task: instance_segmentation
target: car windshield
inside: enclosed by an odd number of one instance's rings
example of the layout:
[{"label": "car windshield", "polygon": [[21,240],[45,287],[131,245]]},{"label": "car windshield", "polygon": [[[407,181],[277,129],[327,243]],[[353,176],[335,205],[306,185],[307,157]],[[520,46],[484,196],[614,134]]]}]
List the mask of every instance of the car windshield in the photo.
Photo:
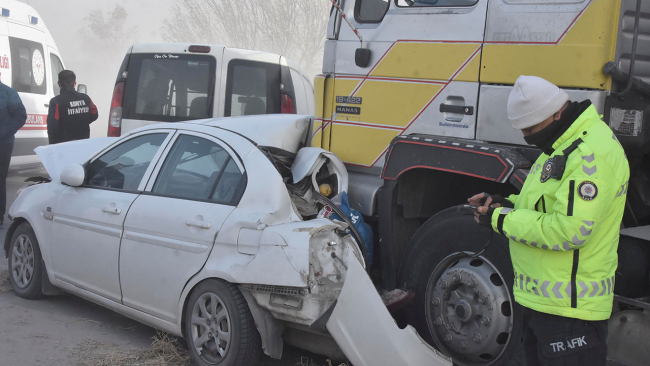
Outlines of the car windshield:
[{"label": "car windshield", "polygon": [[124,118],[168,122],[199,119],[212,117],[212,99],[214,95],[214,81],[216,66],[216,61],[214,57],[206,55],[170,54],[132,54],[129,63],[129,73],[126,86],[124,100]]}]

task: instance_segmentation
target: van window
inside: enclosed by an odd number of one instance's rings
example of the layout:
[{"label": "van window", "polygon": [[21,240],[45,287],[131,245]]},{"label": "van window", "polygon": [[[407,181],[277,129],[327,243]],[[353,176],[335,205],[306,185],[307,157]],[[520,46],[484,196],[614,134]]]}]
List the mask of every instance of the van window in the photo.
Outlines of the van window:
[{"label": "van window", "polygon": [[60,60],[56,55],[50,53],[51,61],[52,74],[51,76],[54,95],[57,96],[60,94],[60,88],[58,85],[58,74],[62,71],[64,70],[63,66]]},{"label": "van window", "polygon": [[175,54],[133,54],[130,58],[124,98],[124,118],[154,121],[173,122],[206,118],[212,117],[216,60],[213,56],[201,55]]},{"label": "van window", "polygon": [[358,22],[363,23],[380,23],[388,9],[389,5],[389,0],[357,0],[355,8],[355,18]]},{"label": "van window", "polygon": [[476,4],[479,0],[396,0],[396,5],[399,7],[448,7],[471,6]]},{"label": "van window", "polygon": [[44,53],[42,44],[35,42],[17,38],[9,37],[12,62],[12,87],[18,92],[38,94],[46,95],[47,91],[46,74]]},{"label": "van window", "polygon": [[237,116],[280,113],[280,68],[279,64],[274,64],[259,62],[240,60],[234,60],[229,63],[227,76],[226,93],[224,116]]}]

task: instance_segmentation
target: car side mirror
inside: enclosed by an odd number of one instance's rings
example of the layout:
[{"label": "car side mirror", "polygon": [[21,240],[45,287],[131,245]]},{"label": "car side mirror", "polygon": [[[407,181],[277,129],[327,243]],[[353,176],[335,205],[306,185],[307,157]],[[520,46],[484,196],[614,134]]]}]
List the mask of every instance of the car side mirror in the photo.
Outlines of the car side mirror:
[{"label": "car side mirror", "polygon": [[85,94],[87,94],[87,86],[84,84],[79,84],[77,87],[77,91],[80,93]]},{"label": "car side mirror", "polygon": [[61,173],[60,179],[62,183],[69,186],[76,187],[80,186],[84,183],[85,177],[85,168],[81,165],[77,163],[71,163],[65,167]]}]

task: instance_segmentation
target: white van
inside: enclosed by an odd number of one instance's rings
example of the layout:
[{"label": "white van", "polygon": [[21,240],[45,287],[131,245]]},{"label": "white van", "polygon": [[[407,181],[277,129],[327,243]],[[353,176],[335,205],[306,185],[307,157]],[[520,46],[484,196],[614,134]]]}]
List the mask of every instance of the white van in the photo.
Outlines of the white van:
[{"label": "white van", "polygon": [[25,125],[17,132],[11,162],[11,169],[18,169],[23,166],[40,163],[39,159],[34,153],[34,148],[48,144],[47,127],[47,117],[50,99],[59,94],[58,79],[58,73],[64,69],[59,52],[53,39],[39,14],[30,6],[21,2],[10,0],[1,0],[0,35],[0,78],[3,83],[11,87],[17,91],[27,111],[27,120]]},{"label": "white van", "polygon": [[163,122],[175,122],[216,117],[281,113],[314,114],[314,89],[308,78],[296,64],[282,56],[265,52],[237,49],[216,45],[168,44],[145,44],[135,45],[130,48],[119,71],[112,99],[108,130],[108,136],[117,136],[147,124]]}]

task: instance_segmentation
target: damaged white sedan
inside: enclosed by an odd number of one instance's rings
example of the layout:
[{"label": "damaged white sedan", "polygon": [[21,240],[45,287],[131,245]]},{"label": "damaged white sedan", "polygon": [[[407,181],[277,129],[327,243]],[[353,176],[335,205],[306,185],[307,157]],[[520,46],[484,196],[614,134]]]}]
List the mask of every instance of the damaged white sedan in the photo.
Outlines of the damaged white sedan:
[{"label": "damaged white sedan", "polygon": [[339,221],[316,217],[326,205],[337,213],[338,207],[320,193],[333,197],[347,190],[347,171],[337,156],[320,149],[305,147],[312,120],[308,117],[280,115],[207,120],[198,122],[147,126],[118,139],[93,139],[40,148],[36,150],[52,181],[27,187],[8,210],[12,221],[5,243],[14,292],[21,297],[33,299],[65,290],[159,329],[185,338],[196,365],[254,365],[261,351],[280,359],[284,342],[332,356],[346,357],[355,365],[452,365],[447,359],[421,340],[412,328],[398,329],[365,272],[364,241],[347,218]]}]

